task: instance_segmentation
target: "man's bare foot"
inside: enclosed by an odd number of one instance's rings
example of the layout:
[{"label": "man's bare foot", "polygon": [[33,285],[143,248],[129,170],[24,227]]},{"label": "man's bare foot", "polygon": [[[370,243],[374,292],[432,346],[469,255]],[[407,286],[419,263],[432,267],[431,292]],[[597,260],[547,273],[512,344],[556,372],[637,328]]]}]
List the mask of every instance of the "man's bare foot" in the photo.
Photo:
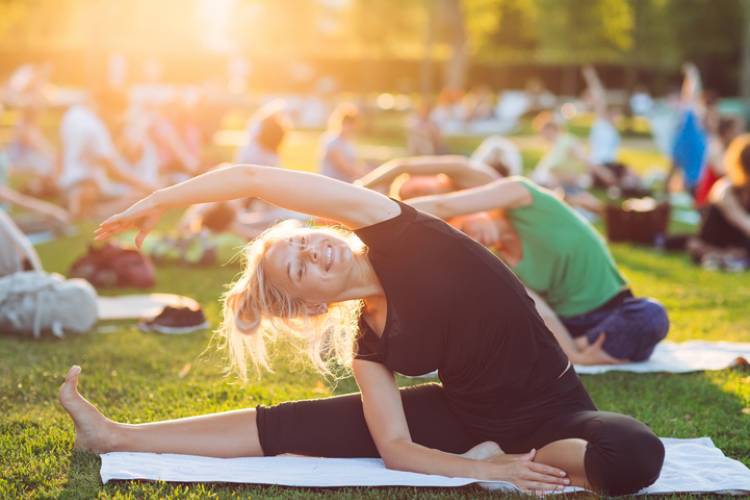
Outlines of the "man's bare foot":
[{"label": "man's bare foot", "polygon": [[81,396],[77,389],[78,381],[81,369],[78,365],[71,367],[60,389],[59,396],[60,403],[73,419],[75,430],[75,441],[74,448],[97,453],[105,453],[113,450],[115,445],[116,424],[102,415],[91,403]]},{"label": "man's bare foot", "polygon": [[485,441],[475,446],[463,454],[462,455],[463,457],[481,461],[486,461],[504,453],[498,444],[492,441]]}]

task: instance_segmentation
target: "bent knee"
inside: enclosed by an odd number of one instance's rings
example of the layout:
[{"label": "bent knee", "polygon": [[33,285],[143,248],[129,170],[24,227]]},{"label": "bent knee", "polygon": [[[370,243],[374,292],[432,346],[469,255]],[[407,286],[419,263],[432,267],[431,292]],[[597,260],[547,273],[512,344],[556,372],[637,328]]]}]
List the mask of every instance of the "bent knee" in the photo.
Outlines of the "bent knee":
[{"label": "bent knee", "polygon": [[662,441],[644,424],[629,417],[618,415],[612,421],[612,425],[604,425],[602,441],[598,443],[590,443],[591,457],[587,457],[587,464],[590,463],[594,477],[589,477],[589,481],[597,489],[610,495],[632,494],[654,483],[658,479],[663,464],[665,451]]},{"label": "bent knee", "polygon": [[642,319],[639,323],[640,345],[630,358],[633,361],[646,361],[651,355],[656,345],[667,336],[670,326],[669,319],[666,311],[662,304],[651,299],[644,299],[641,312]]}]

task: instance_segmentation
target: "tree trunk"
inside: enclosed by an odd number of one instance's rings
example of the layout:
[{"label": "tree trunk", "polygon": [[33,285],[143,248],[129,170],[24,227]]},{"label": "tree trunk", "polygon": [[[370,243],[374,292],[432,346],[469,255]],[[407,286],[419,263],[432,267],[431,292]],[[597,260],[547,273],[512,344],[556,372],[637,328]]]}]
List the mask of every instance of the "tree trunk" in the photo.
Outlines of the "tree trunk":
[{"label": "tree trunk", "polygon": [[452,48],[451,55],[446,63],[444,74],[444,83],[445,87],[453,90],[464,90],[466,83],[466,77],[468,69],[468,63],[469,49],[464,14],[460,0],[442,0],[444,18],[449,29],[450,43]]},{"label": "tree trunk", "polygon": [[744,27],[742,51],[740,86],[740,94],[743,100],[744,106],[744,113],[746,119],[750,118],[750,0],[743,0]]},{"label": "tree trunk", "polygon": [[426,20],[424,36],[423,57],[421,66],[420,83],[420,88],[423,100],[425,103],[434,90],[433,85],[433,55],[435,24],[435,8],[433,4],[428,3],[426,9]]}]

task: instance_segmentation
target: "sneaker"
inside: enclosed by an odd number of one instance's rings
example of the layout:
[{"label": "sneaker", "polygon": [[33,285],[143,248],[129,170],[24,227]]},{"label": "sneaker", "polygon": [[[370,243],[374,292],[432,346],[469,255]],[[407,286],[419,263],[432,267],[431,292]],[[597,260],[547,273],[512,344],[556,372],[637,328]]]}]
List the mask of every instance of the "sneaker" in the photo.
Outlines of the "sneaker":
[{"label": "sneaker", "polygon": [[748,264],[747,259],[742,257],[738,257],[733,255],[725,255],[722,260],[722,266],[725,271],[732,273],[738,273],[743,272],[748,269]]},{"label": "sneaker", "polygon": [[179,307],[165,306],[157,316],[151,319],[141,321],[138,326],[142,331],[151,332],[156,332],[166,334],[186,334],[205,329],[209,326],[201,309],[192,309],[188,307]]},{"label": "sneaker", "polygon": [[704,270],[711,271],[717,271],[721,270],[723,262],[720,256],[715,254],[705,254],[700,261],[701,266]]}]

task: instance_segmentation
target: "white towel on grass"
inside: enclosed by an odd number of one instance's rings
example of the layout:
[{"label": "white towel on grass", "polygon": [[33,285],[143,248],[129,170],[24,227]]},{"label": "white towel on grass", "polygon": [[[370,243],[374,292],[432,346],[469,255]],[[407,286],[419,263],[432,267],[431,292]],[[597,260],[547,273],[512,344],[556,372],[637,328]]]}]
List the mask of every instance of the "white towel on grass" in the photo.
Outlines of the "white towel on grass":
[{"label": "white towel on grass", "polygon": [[718,370],[725,369],[750,360],[750,343],[693,341],[679,343],[665,342],[658,344],[649,360],[642,362],[613,365],[575,365],[576,371],[582,374],[598,374],[613,371],[621,371],[642,373],[651,372],[660,372],[683,373],[707,370]]},{"label": "white towel on grass", "polygon": [[[206,482],[237,483],[308,487],[368,487],[377,486],[458,487],[480,482],[472,478],[455,478],[391,470],[386,469],[380,459],[345,459],[302,457],[263,457],[222,459],[187,455],[117,452],[102,455],[101,478],[103,483],[113,480],[158,480],[172,482]],[[661,476],[653,485],[640,492],[644,494],[679,492],[750,493],[750,470],[740,462],[726,457],[708,437],[694,439],[664,438],[666,457]],[[511,483],[497,482],[491,483],[481,482],[483,487],[512,491],[516,488]]]},{"label": "white towel on grass", "polygon": [[[750,359],[750,343],[691,341],[676,343],[666,341],[658,344],[649,360],[642,362],[637,362],[614,365],[575,365],[576,372],[580,374],[599,374],[614,371],[643,373],[658,372],[684,373],[708,370],[720,370],[741,364],[747,364]],[[437,376],[437,372],[432,372],[412,378],[432,378]]]}]

